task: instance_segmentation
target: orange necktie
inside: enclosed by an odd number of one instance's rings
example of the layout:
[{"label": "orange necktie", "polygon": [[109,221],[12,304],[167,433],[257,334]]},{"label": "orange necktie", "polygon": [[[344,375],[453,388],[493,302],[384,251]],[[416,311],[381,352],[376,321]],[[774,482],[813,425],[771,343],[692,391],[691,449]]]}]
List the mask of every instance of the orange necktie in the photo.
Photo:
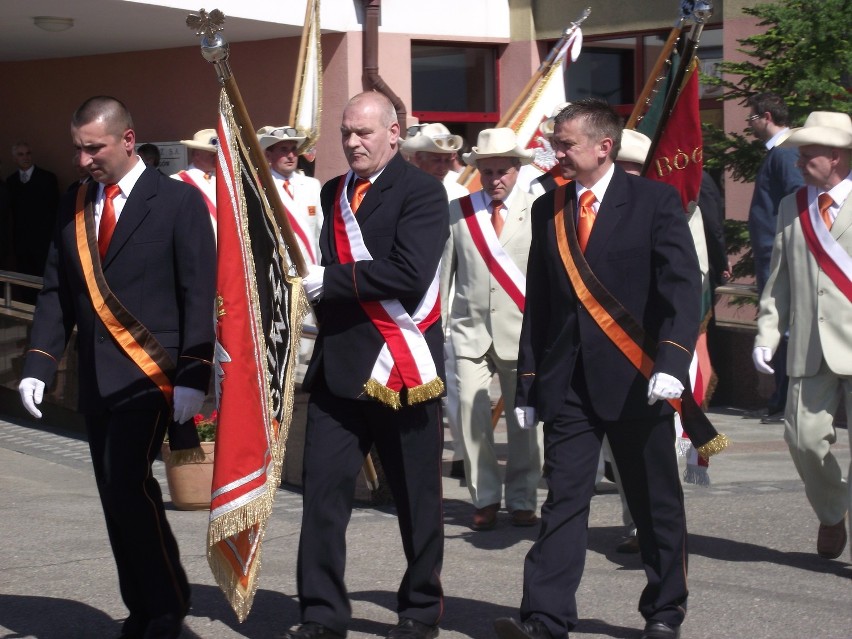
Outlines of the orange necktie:
[{"label": "orange necktie", "polygon": [[491,202],[492,211],[491,222],[497,236],[499,238],[504,225],[504,220],[501,211],[504,205],[503,201],[493,200]]},{"label": "orange necktie", "polygon": [[577,228],[578,240],[581,249],[584,253],[589,239],[596,215],[593,205],[596,201],[595,194],[590,190],[586,190],[580,197],[580,203],[579,216]]},{"label": "orange necktie", "polygon": [[98,249],[102,261],[105,256],[115,228],[116,222],[114,203],[114,198],[118,196],[121,192],[119,187],[115,184],[111,184],[106,186],[104,191],[105,195],[104,203],[99,225],[98,240]]},{"label": "orange necktie", "polygon": [[827,193],[821,193],[818,198],[818,203],[820,214],[828,230],[832,228],[833,221],[829,211],[830,208],[833,203],[832,197]]},{"label": "orange necktie", "polygon": [[362,202],[368,189],[370,188],[371,183],[368,179],[358,178],[355,183],[352,199],[350,204],[353,214],[356,213]]},{"label": "orange necktie", "polygon": [[293,199],[293,193],[291,189],[290,184],[288,179],[283,180],[283,187],[288,196],[292,199]]}]

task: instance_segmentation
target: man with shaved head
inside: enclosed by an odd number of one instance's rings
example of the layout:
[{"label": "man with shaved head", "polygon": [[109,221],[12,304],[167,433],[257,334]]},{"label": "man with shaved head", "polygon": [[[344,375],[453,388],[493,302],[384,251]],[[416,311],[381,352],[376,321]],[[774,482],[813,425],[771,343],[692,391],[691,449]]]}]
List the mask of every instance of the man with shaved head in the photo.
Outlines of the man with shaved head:
[{"label": "man with shaved head", "polygon": [[198,446],[192,417],[200,410],[209,382],[214,341],[215,244],[207,210],[197,189],[168,178],[136,156],[133,123],[127,108],[115,98],[100,96],[88,99],[72,116],[71,135],[77,159],[94,179],[67,193],[60,207],[59,222],[51,244],[19,390],[25,408],[37,419],[45,390],[54,377],[73,328],[77,327],[79,410],[84,414],[94,471],[118,572],[121,595],[130,612],[121,629],[121,639],[172,639],[178,637],[189,606],[190,587],[179,558],[178,546],[167,522],[160,487],[152,472],[152,464],[159,451],[168,427],[173,452],[183,437]]},{"label": "man with shaved head", "polygon": [[345,637],[352,613],[344,581],[346,527],[351,516],[356,478],[369,451],[375,446],[396,505],[407,568],[397,593],[398,624],[389,630],[388,638],[427,639],[437,636],[443,605],[440,576],[443,554],[441,487],[442,428],[439,402],[444,390],[443,342],[438,291],[438,268],[449,227],[446,192],[440,181],[406,162],[398,152],[399,126],[392,103],[380,93],[368,92],[354,96],[345,107],[341,125],[342,147],[351,170],[325,183],[320,196],[325,219],[320,238],[321,264],[312,266],[302,284],[315,309],[320,331],[302,387],[311,393],[308,410],[303,471],[304,505],[298,560],[298,586],[302,623],[284,634],[285,639],[337,639]]}]

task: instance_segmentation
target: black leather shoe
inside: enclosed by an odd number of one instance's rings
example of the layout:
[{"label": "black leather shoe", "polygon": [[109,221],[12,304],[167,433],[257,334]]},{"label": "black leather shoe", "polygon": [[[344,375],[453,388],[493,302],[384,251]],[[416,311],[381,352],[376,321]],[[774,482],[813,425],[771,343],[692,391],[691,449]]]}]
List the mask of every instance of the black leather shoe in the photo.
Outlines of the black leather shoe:
[{"label": "black leather shoe", "polygon": [[680,626],[674,626],[661,622],[649,621],[646,625],[640,639],[679,639],[680,635]]},{"label": "black leather shoe", "polygon": [[141,615],[131,613],[125,620],[122,625],[121,633],[117,639],[143,639],[145,630],[148,624],[148,619]]},{"label": "black leather shoe", "polygon": [[289,630],[282,635],[281,639],[344,639],[344,635],[335,632],[318,623],[312,622],[307,622]]},{"label": "black leather shoe", "polygon": [[520,622],[510,618],[498,618],[494,623],[494,629],[500,639],[554,639],[553,636],[542,622],[536,619],[531,619],[524,622]]},{"label": "black leather shoe", "polygon": [[177,639],[181,633],[183,624],[183,617],[175,614],[167,614],[151,619],[147,626],[143,635],[143,639]]},{"label": "black leather shoe", "polygon": [[388,639],[432,639],[438,636],[439,630],[437,625],[432,626],[422,623],[410,618],[401,618],[400,623],[389,631]]}]

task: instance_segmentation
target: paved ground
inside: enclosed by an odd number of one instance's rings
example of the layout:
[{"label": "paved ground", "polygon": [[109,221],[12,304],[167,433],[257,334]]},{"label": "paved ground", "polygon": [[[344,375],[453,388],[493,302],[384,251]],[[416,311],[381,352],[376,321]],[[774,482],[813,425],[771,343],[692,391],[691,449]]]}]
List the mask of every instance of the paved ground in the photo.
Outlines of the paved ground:
[{"label": "paved ground", "polygon": [[[727,452],[713,459],[711,487],[685,486],[690,532],[690,611],[682,632],[685,639],[852,637],[852,570],[849,548],[838,561],[821,560],[815,553],[816,524],[781,438],[781,424],[763,425],[732,410],[714,410],[710,418],[734,442]],[[87,444],[67,431],[41,424],[39,428],[0,419],[0,534],[4,551],[0,557],[0,638],[97,639],[118,636],[119,621],[127,614],[117,593],[117,582],[90,467]],[[169,511],[169,519],[176,532],[193,589],[193,606],[182,637],[212,639],[269,639],[298,620],[295,567],[301,505],[299,492],[281,489],[264,545],[261,581],[252,612],[244,624],[239,624],[213,581],[205,559],[206,512]],[[515,614],[521,595],[522,562],[536,531],[511,527],[504,512],[495,531],[475,533],[468,528],[471,509],[465,484],[445,476],[446,557],[443,578],[447,597],[441,638],[494,638],[491,622],[495,617]],[[572,637],[629,639],[638,636],[642,621],[635,608],[644,579],[637,557],[613,552],[620,535],[620,506],[612,485],[607,483],[593,500],[585,575],[578,595],[581,620]],[[347,580],[354,608],[350,637],[383,637],[395,621],[394,592],[401,574],[402,557],[393,510],[363,507],[355,511],[349,530]],[[848,433],[841,431],[835,448],[845,469],[849,462]],[[154,468],[166,491],[162,463]]]}]

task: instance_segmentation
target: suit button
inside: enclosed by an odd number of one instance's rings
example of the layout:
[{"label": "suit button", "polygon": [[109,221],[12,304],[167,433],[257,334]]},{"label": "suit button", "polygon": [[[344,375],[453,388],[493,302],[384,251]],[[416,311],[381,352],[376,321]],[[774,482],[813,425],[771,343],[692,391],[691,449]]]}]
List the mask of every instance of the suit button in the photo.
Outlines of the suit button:
[{"label": "suit button", "polygon": [[820,317],[819,320],[820,323],[824,322],[824,318],[822,317]]},{"label": "suit button", "polygon": [[818,295],[821,296],[824,294],[824,290],[822,289],[821,288],[818,292]]},{"label": "suit button", "polygon": [[103,343],[105,341],[105,337],[103,336],[99,336],[97,341],[100,343]]}]

